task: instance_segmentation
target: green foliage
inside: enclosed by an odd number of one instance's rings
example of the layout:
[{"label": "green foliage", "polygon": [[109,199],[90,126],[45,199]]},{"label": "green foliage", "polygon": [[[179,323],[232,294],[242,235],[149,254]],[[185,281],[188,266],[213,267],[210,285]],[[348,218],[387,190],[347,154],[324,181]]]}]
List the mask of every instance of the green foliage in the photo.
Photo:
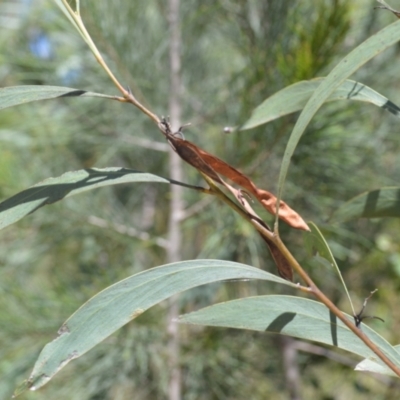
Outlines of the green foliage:
[{"label": "green foliage", "polygon": [[[133,184],[138,181],[182,184],[191,190],[185,191],[186,211],[182,221],[185,258],[223,258],[273,270],[272,260],[252,224],[201,194],[200,179],[195,170],[185,170],[187,185],[158,177],[168,175],[166,157],[168,146],[145,117],[120,103],[89,99],[59,99],[67,94],[106,97],[122,101],[121,97],[95,94],[85,89],[114,94],[112,83],[91,56],[96,50],[78,25],[89,49],[78,35],[69,34],[70,25],[53,6],[39,2],[23,18],[25,28],[11,32],[8,43],[1,43],[8,63],[0,72],[1,86],[28,85],[0,90],[0,108],[50,97],[53,102],[33,103],[1,112],[0,178],[2,202],[0,217],[2,227],[18,222],[2,232],[0,324],[1,372],[0,397],[6,397],[29,372],[46,342],[28,386],[40,386],[62,368],[56,380],[36,395],[44,398],[123,399],[135,395],[138,399],[165,398],[168,375],[167,336],[164,323],[165,305],[145,313],[135,322],[108,336],[132,319],[132,310],[145,309],[174,293],[208,282],[236,278],[234,263],[220,260],[209,271],[178,273],[147,281],[141,292],[125,284],[170,268],[146,269],[165,262],[169,185]],[[205,2],[191,0],[182,4],[184,106],[183,115],[195,126],[184,136],[241,170],[273,192],[286,140],[281,138],[294,127],[293,117],[277,118],[303,109],[284,154],[278,188],[281,193],[285,182],[285,200],[301,214],[322,221],[335,210],[341,225],[319,223],[321,231],[310,223],[312,234],[299,235],[280,226],[280,235],[320,287],[343,311],[348,307],[333,268],[326,269],[322,259],[339,269],[355,303],[360,304],[371,289],[381,289],[370,301],[387,322],[371,321],[372,329],[361,323],[362,329],[399,366],[398,353],[378,333],[392,341],[400,324],[396,315],[387,313],[395,308],[399,273],[398,220],[341,222],[350,218],[396,216],[397,188],[376,189],[376,185],[399,186],[395,163],[400,144],[390,133],[396,129],[395,120],[360,107],[330,104],[314,117],[317,110],[328,100],[347,98],[356,81],[346,80],[353,72],[399,39],[399,22],[389,26],[356,47],[353,36],[346,43],[356,48],[328,73],[330,64],[344,55],[343,41],[349,38],[350,25],[360,25],[359,17],[346,1],[323,1],[319,3],[243,1]],[[112,70],[140,101],[165,115],[169,93],[165,5],[160,2],[110,2],[82,1],[82,19]],[[286,384],[281,377],[278,383],[264,377],[281,375],[280,352],[275,336],[182,325],[182,365],[187,399],[258,398],[276,398]],[[331,344],[369,358],[372,351],[339,321],[335,322],[340,343],[333,341],[328,308],[312,300],[286,296],[259,296],[267,290],[287,294],[284,286],[253,282],[232,282],[193,289],[181,296],[182,321],[265,331],[267,324],[291,312],[297,316],[280,329],[286,334]],[[373,385],[334,366],[307,354],[299,359],[306,396],[320,398],[330,392],[328,376],[337,378],[348,398],[361,399],[364,391],[377,398],[386,389],[380,385]],[[378,60],[370,69],[381,72],[377,80],[355,77],[366,84],[350,98],[369,102],[396,114],[399,108],[369,87],[374,87],[397,102],[390,83],[382,81],[390,67]],[[36,34],[38,15],[41,29],[50,36],[57,54],[45,61],[27,53],[30,37]],[[362,361],[356,369],[392,374],[377,359]],[[242,267],[253,277],[287,283],[274,275],[249,267]],[[224,125],[244,126],[259,128],[226,136],[219,133]],[[63,366],[78,355],[73,351],[83,344],[92,350],[64,371]],[[57,328],[78,321],[73,335],[65,330],[53,341]],[[319,254],[306,255],[303,236]],[[101,186],[110,186],[75,198],[70,195]],[[296,83],[281,90],[285,85],[322,74],[327,78]],[[54,350],[64,337],[70,340],[68,347],[61,346],[63,353]],[[364,190],[370,191],[339,208],[343,202]],[[48,359],[54,362],[50,372],[41,375]],[[95,313],[87,320],[84,314],[95,304]],[[62,199],[58,204],[38,210],[43,205]],[[192,313],[189,312],[220,301],[224,302]],[[54,88],[60,84],[84,89]],[[182,265],[213,263],[197,260]],[[97,317],[106,309],[109,317]],[[131,167],[151,172],[139,173]],[[250,120],[248,115],[259,104]],[[264,221],[263,211],[256,210]]]},{"label": "green foliage", "polygon": [[197,260],[166,265],[143,272],[121,281],[99,293],[86,303],[69,319],[65,322],[58,332],[58,337],[44,348],[37,361],[34,369],[29,379],[29,386],[34,390],[38,389],[45,384],[69,362],[79,357],[127,323],[139,316],[149,308],[176,294],[193,287],[223,280],[236,279],[258,279],[267,280],[284,284],[289,284],[282,279],[258,269],[243,265],[225,261],[205,260]]},{"label": "green foliage", "polygon": [[392,187],[388,188],[382,188],[361,194],[358,196],[350,200],[333,213],[332,219],[336,221],[345,221],[350,219],[363,218],[399,217],[400,217],[400,189],[397,187]]},{"label": "green foliage", "polygon": [[123,168],[116,168],[94,169],[96,168],[65,173],[57,178],[49,178],[21,192],[1,203],[0,208],[0,229],[14,223],[25,216],[30,214],[45,205],[54,203],[61,200],[66,197],[72,196],[86,191],[101,187],[125,183],[140,182],[159,182],[166,183],[171,182],[165,179],[154,175]]},{"label": "green foliage", "polygon": [[291,158],[300,139],[311,119],[322,105],[326,101],[336,88],[346,80],[351,75],[372,58],[397,42],[400,38],[400,20],[381,30],[378,34],[369,38],[360,45],[344,58],[339,63],[327,76],[314,92],[299,117],[288,141],[282,162],[278,185],[279,191],[279,198],[282,193],[284,184],[288,171]]},{"label": "green foliage", "polygon": [[[259,106],[255,109],[251,117],[241,128],[243,130],[250,129],[266,123],[283,116],[294,112],[302,110],[313,93],[322,82],[324,78],[315,78],[314,80],[298,82],[283,89],[267,99]],[[380,94],[368,87],[358,82],[347,80],[329,96],[326,101],[345,100],[353,100],[367,102],[387,110],[396,116],[400,116],[400,110],[396,105]]]},{"label": "green foliage", "polygon": [[110,96],[69,88],[48,86],[18,86],[16,87],[9,87],[0,89],[0,109],[9,107],[34,101],[67,97],[77,97],[75,96],[91,97],[114,98]]},{"label": "green foliage", "polygon": [[[288,28],[294,31],[293,38],[286,51],[281,53],[279,59],[279,66],[290,82],[313,78],[326,66],[336,53],[345,36],[348,31],[350,23],[349,18],[349,13],[350,3],[345,1],[333,1],[322,1],[316,5],[303,4],[301,9],[293,7]],[[298,17],[304,13],[308,15],[306,24]],[[334,25],[335,29],[331,29]]]},{"label": "green foliage", "polygon": [[[354,338],[354,334],[320,303],[306,299],[290,296],[272,296],[264,296],[250,297],[214,305],[180,317],[180,321],[189,324],[194,324],[273,332],[322,343],[344,349],[367,358],[373,358],[381,367],[379,373],[392,374],[390,369],[376,359],[375,355],[364,343]],[[368,327],[363,324],[362,329],[368,332],[368,336],[381,348],[385,349],[385,353],[400,361],[400,355],[394,347]],[[367,363],[363,363],[365,372],[367,369]],[[353,317],[347,316],[350,321]]]}]

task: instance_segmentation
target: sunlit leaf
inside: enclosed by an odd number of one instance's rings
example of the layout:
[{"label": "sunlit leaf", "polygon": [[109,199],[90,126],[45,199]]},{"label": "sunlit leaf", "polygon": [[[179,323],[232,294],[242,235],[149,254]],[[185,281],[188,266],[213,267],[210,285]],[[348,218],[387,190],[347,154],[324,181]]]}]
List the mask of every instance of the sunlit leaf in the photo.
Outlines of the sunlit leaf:
[{"label": "sunlit leaf", "polygon": [[334,212],[331,218],[332,221],[339,222],[360,218],[370,218],[393,217],[400,217],[400,187],[385,187],[382,188],[363,193],[351,199]]},{"label": "sunlit leaf", "polygon": [[[300,297],[275,295],[246,298],[213,305],[195,312],[183,315],[178,320],[183,323],[220,327],[234,328],[279,333],[303,339],[315,341],[340,348],[366,358],[376,357],[372,350],[368,347],[333,314],[321,303]],[[400,355],[395,348],[373,330],[364,324],[361,324],[361,329],[394,363],[400,366]],[[354,317],[347,316],[352,322]],[[379,360],[379,365],[385,365]]]},{"label": "sunlit leaf", "polygon": [[116,97],[103,94],[96,93],[78,89],[64,87],[32,85],[27,85],[25,86],[19,86],[0,88],[0,110],[6,108],[34,101],[68,97],[98,97],[112,99]]},{"label": "sunlit leaf", "polygon": [[[312,80],[299,82],[289,86],[279,91],[268,98],[254,110],[249,120],[245,122],[241,129],[242,130],[250,129],[266,123],[283,116],[303,109],[314,92],[326,78],[317,78]],[[353,100],[367,102],[387,110],[398,117],[400,117],[400,108],[379,93],[362,83],[350,80],[345,80],[342,84],[331,93],[325,101],[346,100]]]},{"label": "sunlit leaf", "polygon": [[3,201],[0,205],[0,229],[1,229],[19,220],[25,216],[35,211],[44,205],[51,204],[64,198],[97,188],[107,186],[124,183],[141,182],[154,182],[169,183],[173,182],[155,175],[124,168],[113,168],[97,169],[88,169],[69,172],[55,178],[49,178]]},{"label": "sunlit leaf", "polygon": [[343,82],[368,61],[399,41],[400,37],[400,21],[396,21],[369,38],[357,47],[339,62],[337,66],[331,71],[314,92],[300,115],[292,132],[286,147],[281,166],[278,185],[278,198],[282,198],[282,193],[292,156],[302,135],[307,127],[312,118],[322,105],[328,98]]},{"label": "sunlit leaf", "polygon": [[295,287],[295,285],[267,272],[247,265],[221,260],[195,260],[170,264],[144,271],[117,283],[104,290],[89,300],[65,322],[58,332],[58,337],[46,345],[39,356],[27,385],[33,390],[38,389],[45,384],[70,361],[81,356],[118,329],[140,315],[149,308],[175,294],[194,287],[208,283],[233,279],[258,279],[271,281]]}]

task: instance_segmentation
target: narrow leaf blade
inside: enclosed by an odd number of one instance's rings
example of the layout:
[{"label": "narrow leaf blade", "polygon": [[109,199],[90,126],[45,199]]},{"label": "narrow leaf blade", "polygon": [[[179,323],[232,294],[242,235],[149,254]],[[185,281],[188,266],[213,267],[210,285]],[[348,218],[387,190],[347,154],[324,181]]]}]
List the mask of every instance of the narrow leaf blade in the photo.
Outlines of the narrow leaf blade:
[{"label": "narrow leaf blade", "polygon": [[321,232],[316,225],[312,222],[308,222],[308,226],[310,227],[310,232],[305,235],[304,238],[305,244],[308,251],[309,255],[314,255],[315,250],[319,255],[327,260],[331,266],[337,268],[336,260],[335,260],[331,251],[324,237]]},{"label": "narrow leaf blade", "polygon": [[288,171],[291,159],[301,137],[312,118],[322,105],[333,92],[338,87],[351,75],[368,61],[388,48],[400,40],[400,21],[396,21],[369,38],[357,47],[339,62],[339,64],[331,71],[314,92],[299,117],[288,141],[282,162],[281,167],[278,184],[278,198],[281,199],[284,184]]},{"label": "narrow leaf blade", "polygon": [[[366,358],[376,357],[374,353],[321,303],[300,297],[276,295],[251,297],[218,304],[179,317],[182,323],[263,331],[283,334],[303,339],[315,341],[340,348]],[[380,347],[393,362],[400,366],[400,353],[383,338],[365,324],[361,324],[361,328],[376,345]],[[377,360],[380,365],[385,365]],[[346,316],[352,320],[351,316]]]},{"label": "narrow leaf blade", "polygon": [[308,222],[311,232],[305,235],[305,240],[306,248],[308,248],[310,255],[314,256],[314,251],[318,252],[319,256],[328,261],[331,267],[333,267],[337,273],[348,298],[350,304],[354,315],[356,314],[354,308],[352,301],[345,282],[338,266],[329,246],[321,232],[317,226],[312,222]]},{"label": "narrow leaf blade", "polygon": [[64,4],[63,4],[61,0],[54,0],[55,2],[62,11],[67,18],[68,18],[71,23],[80,34],[82,35],[82,31],[81,30],[71,16],[68,11]]},{"label": "narrow leaf blade", "polygon": [[73,88],[52,86],[27,85],[25,86],[19,86],[0,88],[0,110],[10,107],[30,102],[51,99],[67,97],[97,97],[115,99],[115,97]]},{"label": "narrow leaf blade", "polygon": [[97,188],[117,184],[139,182],[153,182],[170,183],[171,181],[155,175],[124,168],[111,168],[99,169],[94,168],[69,172],[55,178],[49,178],[23,191],[0,203],[0,229],[12,224],[41,207],[48,204],[51,204],[64,198]]},{"label": "narrow leaf blade", "polygon": [[351,199],[333,213],[331,220],[335,222],[341,222],[353,219],[362,218],[400,217],[400,187],[385,187],[374,190],[363,193]]},{"label": "narrow leaf blade", "polygon": [[258,279],[271,281],[295,287],[295,285],[265,271],[247,265],[221,260],[194,260],[170,264],[148,270],[130,277],[111,286],[94,296],[70,317],[59,330],[59,336],[54,340],[46,345],[39,356],[27,385],[33,390],[37,389],[45,384],[71,360],[79,357],[99,343],[111,334],[154,305],[182,291],[204,284],[232,279]]},{"label": "narrow leaf blade", "polygon": [[[316,78],[311,80],[298,82],[279,91],[268,98],[254,110],[249,120],[244,123],[240,130],[245,130],[253,128],[271,121],[283,116],[302,110],[305,106],[310,98],[318,87],[326,78]],[[359,82],[351,80],[346,80],[327,97],[326,102],[341,100],[350,100],[366,102],[370,103],[387,110],[396,116],[400,118],[400,108],[395,104],[382,95],[371,88]]]}]

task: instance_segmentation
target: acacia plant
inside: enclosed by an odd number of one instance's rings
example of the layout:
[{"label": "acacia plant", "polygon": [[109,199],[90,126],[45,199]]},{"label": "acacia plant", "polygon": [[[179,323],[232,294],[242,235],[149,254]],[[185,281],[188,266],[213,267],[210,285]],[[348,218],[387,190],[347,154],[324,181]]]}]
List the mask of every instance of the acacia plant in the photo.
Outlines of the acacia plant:
[{"label": "acacia plant", "polygon": [[[128,277],[103,290],[81,306],[59,329],[57,337],[43,348],[28,379],[16,390],[17,395],[28,389],[35,390],[46,384],[69,362],[81,356],[113,333],[154,305],[185,290],[209,283],[230,280],[258,280],[269,281],[292,288],[293,295],[271,295],[250,297],[218,304],[181,316],[178,320],[183,323],[273,332],[318,342],[346,350],[365,359],[356,366],[357,370],[400,376],[400,353],[381,336],[363,323],[363,310],[355,310],[334,257],[323,235],[314,223],[304,221],[300,214],[283,201],[285,181],[296,147],[312,118],[325,102],[339,100],[368,102],[399,116],[400,108],[365,84],[347,79],[358,69],[374,57],[400,40],[400,21],[391,24],[366,40],[344,57],[326,77],[297,83],[283,89],[264,101],[238,130],[251,129],[293,112],[302,110],[287,143],[280,168],[277,195],[258,187],[251,178],[239,171],[240,165],[230,165],[184,138],[184,127],[173,131],[168,117],[157,115],[137,99],[134,92],[119,81],[104,60],[88,32],[81,17],[79,0],[74,1],[73,6],[66,0],[55,0],[89,47],[97,61],[119,91],[120,95],[109,95],[72,88],[48,86],[21,86],[0,88],[0,109],[28,102],[66,97],[99,97],[133,106],[146,115],[180,158],[202,176],[205,185],[198,186],[127,168],[113,167],[100,169],[94,168],[68,172],[58,177],[45,180],[3,201],[0,205],[0,228],[4,228],[44,206],[85,191],[111,185],[144,182],[153,182],[180,186],[206,196],[214,196],[251,225],[264,241],[277,268],[277,275],[248,265],[222,260],[191,260],[159,266]],[[339,276],[349,299],[352,315],[345,314],[326,295],[288,249],[280,233],[280,223],[303,232],[305,246],[313,257],[334,269]],[[333,219],[340,220],[363,217],[399,216],[399,188],[382,188],[353,198],[334,213]],[[274,217],[273,226],[269,226],[263,217],[253,211],[253,201]],[[397,12],[382,3],[384,8],[389,9],[398,16]]]}]

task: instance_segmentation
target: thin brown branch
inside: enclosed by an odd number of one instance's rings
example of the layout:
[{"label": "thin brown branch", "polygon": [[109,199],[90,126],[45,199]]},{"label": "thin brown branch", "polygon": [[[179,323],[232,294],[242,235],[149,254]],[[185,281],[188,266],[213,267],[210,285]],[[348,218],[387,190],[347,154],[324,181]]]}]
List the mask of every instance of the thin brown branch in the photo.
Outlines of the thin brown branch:
[{"label": "thin brown branch", "polygon": [[288,261],[292,267],[301,277],[305,281],[309,288],[309,291],[320,301],[338,318],[357,336],[397,375],[400,376],[400,369],[377,345],[371,341],[369,337],[349,319],[344,314],[316,285],[286,247],[278,235],[273,234],[273,241]]},{"label": "thin brown branch", "polygon": [[66,0],[62,0],[65,7],[70,16],[73,20],[80,33],[88,45],[94,56],[96,60],[104,70],[114,84],[123,95],[123,99],[116,97],[115,99],[120,101],[124,100],[132,104],[145,114],[151,119],[158,125],[160,121],[157,115],[153,113],[138,101],[133,94],[130,89],[125,89],[123,85],[119,81],[104,60],[88,32],[85,25],[82,20],[79,10],[78,2],[76,3],[77,7],[76,11],[74,11]]},{"label": "thin brown branch", "polygon": [[[400,377],[400,368],[377,346],[372,342],[366,334],[342,313],[332,302],[315,284],[286,247],[279,236],[277,218],[273,232],[266,228],[262,223],[236,204],[221,191],[212,180],[203,174],[204,177],[211,187],[210,191],[227,204],[244,218],[253,224],[263,237],[274,243],[284,257],[309,287],[298,285],[299,289],[310,292],[320,301],[358,337],[391,369]],[[171,125],[176,129],[180,126],[180,99],[181,90],[180,63],[180,47],[181,43],[179,17],[179,0],[169,0],[169,12],[168,17],[171,34],[170,39],[170,68],[171,74],[170,104]],[[125,89],[112,72],[97,49],[86,29],[79,14],[79,2],[77,2],[77,12],[73,11],[66,0],[62,0],[64,5],[75,22],[98,62],[106,72],[115,85],[122,94],[123,98],[115,96],[115,100],[131,103],[157,124],[164,134],[163,126],[159,117],[148,109],[137,100],[130,89]],[[181,234],[179,225],[183,212],[181,192],[182,188],[173,184],[172,194],[170,227],[169,225],[168,257],[170,261],[176,261],[180,259]],[[181,378],[178,362],[179,348],[179,333],[176,326],[170,325],[172,335],[174,343],[171,344],[171,354],[175,354],[171,367],[172,379],[170,389],[170,399],[179,400],[181,396],[180,392]],[[179,156],[171,152],[170,162],[171,178],[177,181],[181,181],[182,173]],[[115,230],[137,237],[143,235],[126,227],[113,224]],[[171,312],[177,316],[177,305],[171,307]],[[280,201],[278,201],[276,214],[278,218]],[[390,10],[398,16],[398,11],[392,9]],[[377,0],[382,4],[387,5],[383,0]]]},{"label": "thin brown branch", "polygon": [[316,285],[287,248],[282,241],[279,235],[266,229],[261,223],[250,216],[242,209],[224,194],[211,179],[204,174],[202,174],[205,179],[210,185],[211,189],[215,194],[219,198],[244,218],[253,224],[259,232],[274,243],[292,267],[309,287],[305,287],[298,284],[298,289],[311,293],[320,301],[336,316],[357,336],[393,371],[400,377],[400,368],[377,346],[370,340],[368,336],[349,319],[342,312]]}]

